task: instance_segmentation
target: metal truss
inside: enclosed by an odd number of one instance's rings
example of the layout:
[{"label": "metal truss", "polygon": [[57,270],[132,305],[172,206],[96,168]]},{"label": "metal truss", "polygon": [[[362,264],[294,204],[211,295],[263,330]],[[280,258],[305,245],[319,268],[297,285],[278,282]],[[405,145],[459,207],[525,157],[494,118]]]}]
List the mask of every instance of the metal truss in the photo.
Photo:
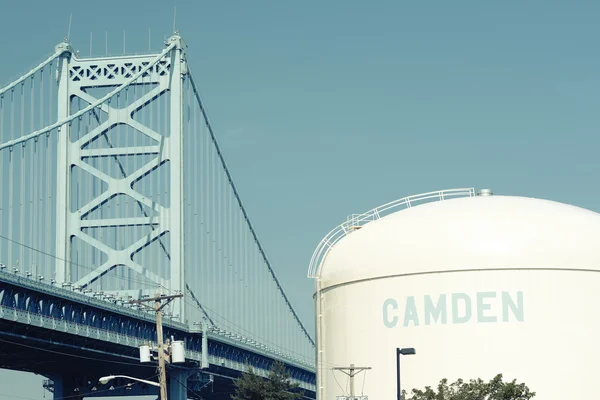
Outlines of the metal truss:
[{"label": "metal truss", "polygon": [[[156,85],[153,89],[123,108],[112,107],[110,99],[97,105],[97,111],[106,114],[107,118],[94,129],[70,142],[72,124],[63,124],[58,146],[56,255],[59,260],[56,269],[56,281],[71,282],[83,288],[118,266],[124,266],[162,287],[178,292],[184,292],[184,252],[178,248],[169,249],[161,243],[170,260],[170,275],[165,277],[135,261],[133,256],[169,233],[172,246],[183,246],[184,240],[182,195],[183,191],[182,151],[183,141],[182,112],[182,82],[187,72],[184,49],[185,43],[176,35],[169,39],[172,49],[157,60],[158,55],[80,59],[70,52],[61,53],[58,74],[58,120],[64,120],[72,115],[71,104],[74,97],[93,105],[102,100],[90,94],[89,88],[132,87],[136,85]],[[133,188],[135,183],[156,170],[167,161],[171,162],[170,177],[170,207],[162,206]],[[71,247],[74,236],[106,255],[106,261],[73,282],[73,268],[71,260]],[[170,92],[170,125],[167,132],[158,132],[134,118],[135,113],[149,105],[166,92]],[[86,229],[127,227],[144,226],[152,228],[147,234],[125,248],[117,250],[101,239],[86,233]],[[107,185],[107,190],[72,211],[71,200],[75,189],[71,184],[71,174],[75,166],[89,174],[89,179],[99,179]],[[117,147],[110,144],[108,148],[94,148],[91,144],[117,125],[125,125],[144,135],[153,145]],[[108,158],[117,159],[126,156],[153,156],[148,162],[134,171],[128,172],[121,168],[122,176],[114,177],[93,166],[88,160]],[[120,194],[138,203],[142,216],[135,214],[94,218],[89,215]],[[178,311],[180,321],[185,321],[183,301],[178,301]],[[140,80],[133,82],[130,80],[141,73]]]},{"label": "metal truss", "polygon": [[[0,271],[0,337],[4,333],[10,333],[33,340],[51,340],[54,345],[61,343],[73,345],[77,348],[102,349],[108,354],[120,354],[129,359],[138,357],[138,345],[156,340],[156,328],[151,315],[140,311],[130,310],[116,304],[112,306],[105,301],[68,290],[57,288],[9,273]],[[245,371],[250,364],[259,375],[267,376],[274,358],[260,354],[248,347],[227,338],[209,335],[207,352],[210,368],[223,368],[233,371]],[[181,323],[165,321],[164,338],[174,337],[185,342],[186,358],[201,365],[202,361],[202,338],[200,333],[190,332]],[[306,369],[286,362],[293,381],[298,383],[303,389],[315,391],[315,373]],[[7,330],[3,322],[9,322],[10,329]]]},{"label": "metal truss", "polygon": [[[169,311],[172,324],[180,323],[188,331],[197,321],[206,317],[208,336],[216,338],[210,345],[227,352],[243,368],[247,354],[260,354],[267,360],[279,359],[288,365],[311,369],[315,344],[288,299],[248,217],[222,153],[186,61],[185,44],[177,33],[159,54],[81,59],[67,41],[58,45],[53,54],[23,76],[0,90],[0,166],[8,180],[0,205],[7,243],[1,244],[2,261],[17,275],[20,268],[36,284],[47,281],[45,301],[33,301],[41,307],[52,298],[93,304],[95,308],[134,318],[145,319],[116,299],[168,292],[187,292],[198,307],[179,299]],[[70,334],[87,331],[98,337],[86,319],[71,321],[71,315],[48,317],[43,309],[23,311],[16,304],[3,306],[0,321],[15,317],[17,322],[55,324],[43,318],[54,318]],[[212,360],[220,366],[220,357]]]}]

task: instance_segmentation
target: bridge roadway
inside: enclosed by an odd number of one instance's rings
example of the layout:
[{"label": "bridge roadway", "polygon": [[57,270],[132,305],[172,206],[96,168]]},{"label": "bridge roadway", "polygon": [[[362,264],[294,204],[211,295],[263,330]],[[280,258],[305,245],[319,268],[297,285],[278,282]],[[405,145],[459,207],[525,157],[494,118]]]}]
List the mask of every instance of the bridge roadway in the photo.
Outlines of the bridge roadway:
[{"label": "bridge roadway", "polygon": [[[142,384],[126,385],[132,381],[115,380],[106,385],[97,384],[100,376],[122,374],[156,381],[156,365],[139,363],[139,344],[157,341],[154,315],[75,291],[61,288],[0,269],[0,368],[32,372],[48,377],[47,385],[56,398],[68,397],[74,399],[86,397],[157,394],[155,387]],[[164,324],[164,337],[185,341],[186,363],[178,366],[170,365],[168,371],[170,400],[189,399],[228,399],[233,390],[233,382],[250,363],[258,374],[265,376],[274,360],[284,361],[293,382],[300,384],[306,398],[315,398],[315,368],[291,357],[271,351],[264,346],[216,329],[207,332],[208,367],[202,365],[202,332],[192,330],[182,323],[166,320]]]}]

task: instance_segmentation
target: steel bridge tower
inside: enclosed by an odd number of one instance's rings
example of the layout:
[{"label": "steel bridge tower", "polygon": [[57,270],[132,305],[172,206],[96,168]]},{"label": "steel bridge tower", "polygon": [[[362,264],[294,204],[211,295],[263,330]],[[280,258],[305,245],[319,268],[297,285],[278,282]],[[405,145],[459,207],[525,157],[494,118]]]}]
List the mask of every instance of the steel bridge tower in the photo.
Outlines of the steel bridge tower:
[{"label": "steel bridge tower", "polygon": [[[163,50],[149,54],[81,57],[66,40],[55,48],[54,53],[14,81],[0,88],[0,175],[5,179],[0,194],[0,273],[10,271],[10,279],[25,280],[49,295],[44,304],[59,303],[42,311],[61,321],[96,324],[108,329],[128,331],[138,325],[124,316],[111,318],[101,312],[73,312],[60,302],[75,296],[84,303],[102,301],[101,310],[110,307],[143,314],[130,300],[160,294],[184,294],[164,309],[165,322],[180,324],[181,332],[204,333],[219,340],[300,365],[313,367],[315,354],[314,341],[291,304],[249,218],[208,117],[186,54],[187,47],[178,32],[165,41]],[[7,307],[25,306],[25,295],[9,296],[0,287],[0,300]],[[236,351],[228,356],[238,357],[236,369],[243,370],[245,353]],[[37,307],[41,301],[27,302],[28,307]]]},{"label": "steel bridge tower", "polygon": [[[85,288],[116,267],[127,268],[172,292],[183,292],[185,288],[183,203],[183,110],[182,87],[187,75],[185,44],[177,32],[166,44],[174,47],[165,57],[144,71],[157,55],[108,57],[80,59],[67,42],[57,46],[57,51],[63,50],[56,72],[58,85],[58,120],[66,119],[74,113],[73,100],[80,99],[92,105],[102,99],[91,94],[91,89],[102,94],[101,89],[113,89],[128,83],[132,91],[141,86],[153,87],[131,101],[115,104],[114,99],[109,99],[94,111],[97,126],[75,139],[71,134],[72,123],[59,127],[57,151],[56,234],[56,282]],[[168,161],[171,166],[168,175],[169,207],[161,204],[137,190],[136,185],[143,178],[154,173]],[[82,274],[76,274],[77,263],[72,259],[74,237],[105,255],[103,262],[92,271]],[[157,241],[170,260],[167,276],[160,276],[157,270],[134,259],[135,255]],[[159,124],[163,131],[134,117],[142,108],[149,109],[161,96],[166,98],[168,124]],[[123,247],[110,245],[112,235],[93,234],[94,231],[110,229],[115,230],[128,227],[148,227],[147,233]],[[127,126],[144,137],[138,141],[143,144],[119,146],[112,143],[107,133],[119,126]],[[77,195],[76,179],[78,185],[92,185],[97,178],[105,183],[105,190],[76,205],[74,199]],[[136,205],[132,207],[119,207],[119,212],[98,212],[117,196],[122,196]],[[117,162],[121,176],[106,173],[101,167],[106,159]],[[180,321],[186,321],[184,302],[179,300],[173,313],[179,315]],[[119,287],[103,287],[103,292],[118,291]],[[74,178],[75,167],[87,173]],[[128,158],[132,169],[122,163],[122,158]],[[169,244],[160,239],[168,233],[170,237]],[[141,79],[131,82],[132,78],[141,73]],[[135,157],[144,158],[143,163],[136,162]],[[102,146],[93,145],[102,141]]]}]

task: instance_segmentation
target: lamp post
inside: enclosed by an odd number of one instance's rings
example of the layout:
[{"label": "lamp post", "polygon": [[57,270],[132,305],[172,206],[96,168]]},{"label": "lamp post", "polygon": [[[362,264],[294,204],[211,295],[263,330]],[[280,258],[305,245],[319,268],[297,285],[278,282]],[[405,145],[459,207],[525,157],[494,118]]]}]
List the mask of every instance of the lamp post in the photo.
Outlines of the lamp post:
[{"label": "lamp post", "polygon": [[105,384],[112,380],[116,378],[125,378],[130,379],[136,381],[154,386],[159,387],[161,386],[160,383],[146,380],[128,376],[122,375],[111,375],[109,376],[102,377],[98,380],[101,384]]},{"label": "lamp post", "polygon": [[396,362],[397,384],[397,400],[402,400],[401,388],[400,377],[400,356],[403,355],[415,355],[416,353],[415,349],[413,348],[396,348]]}]

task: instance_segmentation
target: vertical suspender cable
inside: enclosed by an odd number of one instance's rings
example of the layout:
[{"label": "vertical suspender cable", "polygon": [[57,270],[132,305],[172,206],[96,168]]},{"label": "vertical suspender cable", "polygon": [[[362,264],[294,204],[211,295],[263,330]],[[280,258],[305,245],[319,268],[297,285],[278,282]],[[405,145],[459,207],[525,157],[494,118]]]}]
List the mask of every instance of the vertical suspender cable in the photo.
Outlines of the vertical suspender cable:
[{"label": "vertical suspender cable", "polygon": [[[184,79],[182,98],[186,101],[182,104],[184,119],[184,131],[183,162],[184,168],[187,172],[184,176],[183,184],[184,190],[184,214],[183,218],[184,230],[184,250],[185,270],[187,275],[186,282],[190,283],[195,292],[199,292],[197,282],[197,272],[199,267],[197,255],[198,251],[198,243],[195,234],[199,223],[197,212],[197,200],[194,196],[194,185],[197,175],[196,163],[193,155],[198,153],[196,147],[197,143],[196,134],[193,127],[195,122],[192,119],[192,111],[190,107],[189,84],[189,80]],[[197,317],[196,307],[190,307],[184,303],[186,314],[190,323],[201,321]]]},{"label": "vertical suspender cable", "polygon": [[[158,176],[159,182],[159,187],[162,191],[161,196],[164,196],[163,203],[169,205],[169,209],[171,210],[175,207],[180,207],[180,203],[176,205],[173,202],[173,198],[170,193],[170,188],[173,183],[170,179],[169,168],[177,168],[181,167],[171,161],[168,161],[168,165],[166,164],[160,168]],[[162,103],[163,105],[163,119],[164,127],[161,132],[170,137],[172,141],[174,141],[173,132],[171,132],[171,118],[179,118],[179,117],[171,114],[170,103],[173,101],[171,92],[169,88],[169,91],[164,98]],[[165,276],[170,276],[170,264],[169,267],[165,272]],[[169,243],[170,245],[174,237],[169,234]],[[160,256],[160,250],[156,247],[157,251],[157,260]],[[169,218],[172,222],[173,218],[173,213],[170,213]],[[176,79],[181,79],[181,77],[173,77],[173,81]],[[173,65],[171,71],[173,71],[174,67]]]},{"label": "vertical suspender cable", "polygon": [[[92,270],[93,266],[89,262],[89,246],[84,246],[83,241],[78,240],[78,247],[80,254],[78,258],[77,266],[75,269],[78,275],[78,279],[86,275],[86,271],[82,271],[79,276],[80,265],[84,265],[86,269]],[[78,140],[83,136],[89,134],[91,131],[100,126],[101,122],[101,118],[100,109],[96,110],[93,110],[87,113],[87,122],[84,130],[80,131],[76,139]],[[87,195],[86,199],[83,203],[89,202],[96,198],[95,193],[95,181],[90,179],[86,183],[86,187]],[[95,159],[92,165],[99,165],[100,159]],[[81,181],[81,174],[79,174],[82,170],[78,169],[78,178]],[[88,149],[94,144],[88,144]],[[82,207],[78,204],[77,208]],[[95,140],[99,142],[99,139]]]},{"label": "vertical suspender cable", "polygon": [[[89,181],[83,179],[82,171],[78,170],[76,174],[72,169],[70,175],[71,182],[69,186],[71,192],[66,195],[71,198],[71,211],[79,209],[86,198],[85,194],[89,185]],[[81,244],[72,242],[69,260],[71,264],[67,267],[72,271],[70,273],[73,283],[78,281],[80,274],[80,270],[79,266],[82,261],[83,251]],[[72,125],[70,131],[70,136],[69,143],[77,141],[81,136],[85,122],[85,116],[83,115],[77,119],[77,123]],[[77,97],[77,111],[81,110],[81,98]],[[71,99],[71,112],[75,102]],[[89,121],[89,112],[87,116]],[[82,272],[83,276],[86,273]]]},{"label": "vertical suspender cable", "polygon": [[[9,148],[9,200],[8,237],[13,240],[13,216],[15,211],[13,207],[14,203],[14,155],[14,145]],[[11,106],[10,127],[9,134],[14,136],[14,87],[11,91]],[[12,252],[14,245],[12,242],[8,244],[8,259],[9,267],[13,268],[14,262],[12,256]]]},{"label": "vertical suspender cable", "polygon": [[[139,111],[141,113],[139,117],[140,119],[139,123],[145,123],[150,129],[154,130],[153,121],[153,111],[152,109],[154,101],[149,99],[150,103],[149,103]],[[149,190],[150,185],[148,181],[150,179],[146,179],[139,182],[136,186],[140,192],[152,198],[151,193]],[[141,96],[147,96],[152,90],[152,75],[149,71],[148,76],[148,80],[147,84],[142,85]],[[150,261],[150,256],[149,251],[145,250],[141,255],[142,265],[146,268],[148,268]],[[148,212],[154,217],[156,213],[152,209]],[[156,155],[157,161],[160,157],[160,153]]]},{"label": "vertical suspender cable", "polygon": [[[146,178],[140,182],[141,186],[153,202],[160,204],[158,197],[159,190],[156,184],[158,182],[157,175],[161,157],[158,157],[154,160],[155,164]],[[161,116],[160,111],[161,92],[159,91],[158,95],[152,99],[148,106],[149,115],[148,116],[151,128],[152,129],[159,133],[161,144],[163,143],[165,133],[161,131]],[[149,247],[145,252],[148,258],[147,261],[147,268],[160,276],[161,272],[158,267],[155,268],[156,264],[154,258],[153,250]],[[160,216],[165,220],[169,217],[165,214]],[[148,92],[151,92],[151,87],[150,85]],[[162,88],[163,84],[158,83]],[[154,210],[150,212],[156,213]]]},{"label": "vertical suspender cable", "polygon": [[[117,206],[120,195],[116,195],[109,201],[101,205],[96,209],[98,219],[110,218],[111,205],[116,208]],[[111,275],[115,275],[115,272],[109,272],[97,279],[99,291],[102,291],[105,287],[108,288],[111,283]],[[92,253],[92,263],[91,267],[95,268],[102,264],[102,252],[95,246],[90,249]],[[119,140],[118,129],[119,131],[118,125],[107,127],[107,136],[112,143],[112,139]],[[110,122],[113,115],[113,108],[114,95],[106,100],[108,112],[108,119]],[[101,157],[98,162],[99,169],[102,169],[104,163],[104,170],[109,172],[110,162],[107,158]],[[93,231],[96,240],[102,241],[102,228],[89,229],[90,233]],[[102,181],[97,179],[98,183],[97,193],[99,196],[102,192]],[[101,140],[95,140],[97,150],[101,148]],[[111,132],[115,132],[112,138],[111,136]]]},{"label": "vertical suspender cable", "polygon": [[[160,156],[156,160],[156,166],[147,177],[150,195],[152,200],[159,204],[165,204],[160,201],[160,193],[159,176]],[[161,140],[164,140],[164,136],[166,136],[166,132],[162,129],[161,122],[162,120],[161,115],[162,109],[161,111],[160,103],[165,95],[159,96],[154,101],[156,109],[156,130],[161,136]],[[148,268],[152,271],[157,273],[158,276],[162,276],[162,271],[159,265],[155,262],[156,256],[153,251],[153,248],[150,247],[146,249],[150,259]],[[163,216],[165,220],[168,219],[168,214]],[[165,208],[164,212],[169,213]]]},{"label": "vertical suspender cable", "polygon": [[234,306],[235,318],[244,329],[248,328],[243,322],[241,318],[241,306],[243,298],[243,289],[241,283],[242,277],[241,270],[241,266],[239,262],[239,251],[237,223],[239,219],[237,214],[237,210],[233,201],[233,193],[230,191],[230,203],[231,223],[231,233],[232,243],[231,247],[232,251],[232,263],[234,267],[234,281],[235,293],[237,294],[236,303]]},{"label": "vertical suspender cable", "polygon": [[[215,174],[215,165],[213,151],[211,151],[209,160],[210,164],[210,182],[211,190],[209,191],[210,217],[210,225],[209,232],[210,248],[209,255],[210,259],[211,279],[214,283],[218,278],[218,271],[216,259],[216,254],[217,248],[215,243],[216,235],[216,220],[217,222],[216,213],[216,187],[217,189]],[[218,293],[219,289],[217,285],[214,285],[211,293],[213,298],[212,305],[213,309],[218,310],[219,308],[219,298]]]},{"label": "vertical suspender cable", "polygon": [[250,308],[249,304],[250,296],[250,291],[254,283],[249,273],[249,268],[250,260],[248,255],[248,251],[250,236],[246,234],[247,230],[245,229],[244,222],[244,217],[240,207],[241,225],[240,229],[241,229],[243,240],[242,244],[243,252],[243,268],[245,280],[244,312],[245,322],[251,332],[254,333],[256,332],[255,325],[250,315]]},{"label": "vertical suspender cable", "polygon": [[238,256],[238,269],[240,276],[239,290],[240,294],[239,318],[245,328],[250,332],[252,332],[251,328],[246,317],[245,308],[245,299],[247,292],[247,287],[248,283],[246,273],[245,275],[244,244],[245,244],[243,232],[243,217],[238,205],[234,202],[234,207],[236,211],[237,219],[236,217],[237,224],[236,229]]},{"label": "vertical suspender cable", "polygon": [[[95,198],[94,193],[94,180],[90,179],[83,179],[83,172],[78,167],[77,171],[77,175],[73,175],[76,179],[79,185],[82,185],[81,192],[81,198],[73,208],[75,211],[88,202]],[[92,270],[92,266],[88,263],[87,264],[88,258],[87,249],[81,240],[77,240],[77,245],[76,247],[78,254],[73,273],[75,282],[86,275],[86,271],[80,271],[82,265],[85,270]],[[87,119],[84,123],[84,116],[81,117],[81,123],[78,130],[73,138],[74,141],[78,141],[82,136],[89,134],[95,124],[94,121],[94,114],[99,120],[99,116],[94,109],[86,114]],[[96,158],[88,158],[89,163],[92,165],[98,165],[99,160]],[[79,110],[81,108],[80,101],[78,101]]]},{"label": "vertical suspender cable", "polygon": [[[19,209],[19,223],[20,243],[24,245],[25,211],[26,202],[25,197],[25,189],[26,185],[25,178],[25,158],[26,142],[23,142],[20,147],[20,180],[19,184],[20,188]],[[25,87],[25,81],[21,82],[20,111],[20,118],[21,136],[25,136]],[[27,267],[25,263],[24,254],[25,247],[21,245],[19,248],[19,261],[24,273]]]},{"label": "vertical suspender cable", "polygon": [[[94,270],[95,266],[93,264],[93,247],[88,245],[83,247],[85,248],[84,257],[87,269]],[[89,185],[90,195],[90,199],[98,197],[101,193],[101,188],[102,184],[100,180],[92,180]],[[85,146],[89,149],[99,148],[100,144],[100,140],[96,139]],[[99,210],[97,209],[88,213],[86,219],[97,219],[98,217]],[[98,118],[93,126],[96,127],[100,126],[102,122],[100,117],[101,113],[101,108],[100,106],[96,112],[98,117]],[[94,161],[94,165],[99,169],[101,169],[103,160],[97,157]],[[93,237],[92,228],[87,228],[85,232]],[[106,141],[109,141],[108,134],[106,131],[104,134]],[[97,286],[99,280],[104,278],[100,277],[93,286]],[[107,110],[107,115],[110,116],[110,110]]]},{"label": "vertical suspender cable", "polygon": [[244,218],[240,208],[238,208],[239,220],[239,225],[240,247],[241,255],[240,259],[242,274],[244,280],[242,283],[243,294],[242,301],[242,320],[245,326],[247,326],[249,331],[253,333],[255,332],[251,323],[251,321],[248,317],[248,296],[250,288],[250,283],[247,271],[248,266],[247,251],[247,239],[244,228]]},{"label": "vertical suspender cable", "polygon": [[[54,150],[50,137],[53,132],[48,132],[46,135],[46,187],[44,203],[45,203],[46,229],[45,242],[44,251],[50,254],[54,254],[54,252],[51,248],[50,239],[55,235],[51,233],[54,228],[52,225],[52,203],[56,200],[52,194],[51,177],[51,168],[55,168],[57,167],[52,165],[53,159],[51,155],[54,154],[52,150]],[[48,111],[48,123],[52,122],[52,110],[53,94],[52,76],[53,64],[50,62],[48,69],[48,84],[49,88]],[[46,270],[50,272],[51,278],[55,278],[56,274],[56,261],[46,258],[45,261],[51,264],[51,268]]]},{"label": "vertical suspender cable", "polygon": [[[222,205],[223,201],[222,196],[222,186],[220,169],[216,167],[217,181],[217,196],[216,206],[217,210],[216,214],[217,218],[216,229],[216,236],[218,271],[218,282],[222,284],[224,280],[222,257],[223,255],[221,250],[222,248],[223,221],[222,214]],[[226,295],[222,286],[219,291],[220,297],[218,310],[225,310],[225,305]]]},{"label": "vertical suspender cable", "polygon": [[[133,171],[139,164],[132,160],[128,163],[126,162],[130,157],[126,157],[121,164],[123,179],[126,179],[126,172],[129,168]],[[138,214],[141,218],[144,213],[140,210],[143,208],[142,204],[135,201],[136,200],[131,199],[131,209],[130,214],[133,218]],[[142,75],[139,82],[137,81],[132,84],[133,97],[133,101],[127,101],[126,104],[130,104],[138,99],[138,87],[140,84],[144,87],[144,78]],[[141,236],[145,231],[152,231],[153,227],[151,225],[149,230],[142,226],[141,226],[131,228],[136,238]],[[140,144],[138,138],[139,134],[132,128],[128,126],[128,130],[133,134],[133,146],[135,147],[143,145],[144,140]],[[126,289],[131,289],[131,283],[134,277],[130,268],[124,268],[124,274],[126,274],[126,278],[129,282]],[[136,262],[143,266],[142,258],[146,251],[142,251],[141,253],[137,253],[134,259]],[[135,115],[141,115],[142,110],[138,110]],[[134,187],[139,191],[139,183]],[[123,246],[127,245],[124,242]]]},{"label": "vertical suspender cable", "polygon": [[[4,116],[4,111],[5,105],[4,94],[0,94],[0,142],[5,142],[4,133],[5,129],[4,125],[5,121]],[[0,191],[0,232],[4,232],[4,220],[3,216],[5,212],[4,207],[4,198],[6,194],[6,191]],[[7,151],[0,151],[0,176],[4,177],[5,175],[4,167],[6,155]],[[0,262],[6,263],[6,255],[4,251],[5,241],[0,241]]]},{"label": "vertical suspender cable", "polygon": [[[256,234],[251,224],[246,215],[245,210],[243,212],[246,218],[248,226],[255,240],[256,245],[264,261],[268,271],[272,277],[277,288],[280,292],[286,304],[290,309],[295,319],[299,321],[299,325],[302,329],[307,339],[314,345],[314,342],[300,321],[298,316],[292,306],[284,292],[270,264],[262,247],[258,241]],[[191,84],[198,102],[200,104],[201,110],[207,122],[207,127],[220,161],[235,194],[236,199],[242,208],[243,209],[243,205],[230,175],[228,171],[217,142],[207,117],[195,84],[190,73]]]},{"label": "vertical suspender cable", "polygon": [[[42,242],[44,233],[46,232],[42,215],[44,215],[40,212],[44,199],[46,198],[46,194],[43,189],[43,180],[44,162],[48,154],[47,150],[42,144],[42,138],[40,138],[39,147],[38,145],[40,159],[38,163],[38,167],[37,176],[39,180],[36,184],[38,190],[38,194],[36,198],[36,203],[38,207],[36,222],[39,228],[37,232],[36,248],[42,250],[43,248]],[[43,81],[44,72],[43,67],[39,72],[40,81],[39,82],[39,128],[44,127],[44,79]],[[46,266],[41,252],[37,252],[36,261],[41,276],[46,275]]]},{"label": "vertical suspender cable", "polygon": [[[40,184],[43,192],[40,198],[40,211],[42,230],[45,234],[41,235],[39,239],[39,248],[48,253],[49,247],[47,243],[51,234],[51,229],[49,221],[50,216],[48,211],[47,206],[50,201],[49,185],[50,151],[49,135],[47,134],[40,139],[44,142],[43,150],[44,154],[43,161],[40,165]],[[49,278],[53,277],[54,265],[54,260],[50,260],[40,255],[39,261],[43,266],[44,275]],[[50,119],[50,114],[45,115],[43,110],[47,107],[44,103],[44,96],[41,96],[40,103],[40,126],[46,125],[46,118]],[[40,70],[40,89],[42,93],[45,87],[44,74],[45,70]],[[50,103],[52,96],[51,84],[49,82],[47,103]],[[45,71],[50,71],[52,68],[51,63]],[[47,81],[51,81],[51,76],[49,73]]]},{"label": "vertical suspender cable", "polygon": [[[219,192],[220,188],[219,173],[217,166],[213,157],[212,163],[213,162],[212,168],[215,190],[211,192],[214,193],[213,206],[213,220],[211,236],[213,244],[213,254],[212,252],[213,265],[216,282],[220,283],[222,280],[219,259],[219,245],[218,241],[220,230],[219,222],[220,222],[219,214],[220,208],[220,197]],[[222,294],[222,288],[217,285],[216,288],[217,301],[215,305],[216,310],[221,310]]]},{"label": "vertical suspender cable", "polygon": [[202,237],[202,261],[203,267],[201,275],[202,282],[202,286],[204,293],[203,298],[213,307],[214,302],[212,298],[209,282],[211,267],[209,256],[210,243],[209,239],[210,215],[209,204],[210,182],[210,166],[209,140],[205,124],[203,121],[203,117],[200,113],[200,129],[202,130],[204,139],[203,141],[202,174],[203,182],[200,197],[203,222]]},{"label": "vertical suspender cable", "polygon": [[[129,227],[115,227],[110,230],[113,235],[115,247],[120,246],[127,247],[126,235],[132,236],[130,243],[141,236],[137,234],[141,227],[139,226],[133,226]],[[134,217],[136,202],[132,197],[126,196],[120,207],[113,209],[112,218],[123,217]],[[132,156],[116,156],[113,158],[109,158],[112,162],[112,169],[114,176],[122,177],[122,169],[129,167],[130,164],[135,164]],[[127,125],[121,125],[122,135],[126,140],[125,146],[136,146],[137,134]],[[117,283],[119,290],[124,289],[123,282],[129,278],[129,268],[122,266],[119,273],[120,277]],[[130,89],[135,86],[137,82],[135,81],[130,86],[125,87],[123,94],[124,97],[123,104],[119,106],[125,110],[130,102]],[[142,158],[145,156],[141,155],[138,157]]]},{"label": "vertical suspender cable", "polygon": [[239,306],[242,294],[239,283],[241,277],[238,270],[236,245],[235,236],[235,222],[236,218],[234,204],[233,194],[230,187],[228,185],[228,192],[229,204],[228,208],[229,220],[229,249],[230,257],[229,262],[232,268],[231,269],[232,279],[231,286],[236,296],[235,301],[232,305],[232,317],[234,321],[240,321],[239,325],[246,328],[241,322],[239,318]]},{"label": "vertical suspender cable", "polygon": [[[112,202],[112,207],[107,207],[107,218],[113,218],[117,212],[126,211],[129,199],[125,196],[120,196],[120,201]],[[116,266],[110,276],[107,283],[107,288],[113,288],[118,285],[119,280],[124,277],[123,270],[125,269],[121,266]],[[114,126],[115,132],[115,140],[119,142],[115,145],[120,146],[128,146],[127,139],[126,130],[122,124]],[[108,243],[110,239],[110,228],[100,228],[99,230],[104,237],[103,239],[101,236],[101,242]],[[114,176],[111,172],[114,170],[114,163],[112,159],[108,157],[103,157],[106,161],[106,170],[110,174]],[[123,239],[126,243],[132,243],[131,233],[128,228],[124,228]],[[121,105],[121,92],[116,93],[116,104],[115,108],[119,114]],[[120,236],[118,227],[114,227],[113,232],[116,237]],[[100,251],[98,251],[98,265],[102,264]]]},{"label": "vertical suspender cable", "polygon": [[[185,79],[182,88],[185,94],[181,97],[186,99],[182,105],[184,120],[183,125],[184,145],[182,151],[184,169],[188,173],[183,175],[183,192],[184,208],[183,212],[184,244],[184,258],[185,262],[184,269],[187,277],[183,282],[190,282],[193,288],[197,290],[197,271],[198,265],[196,256],[197,252],[197,247],[189,244],[198,242],[193,240],[195,231],[193,227],[197,225],[197,214],[195,208],[195,200],[192,195],[193,193],[191,185],[197,173],[195,168],[190,168],[193,164],[192,157],[187,156],[195,153],[195,136],[192,130],[191,111],[189,108],[189,81]],[[195,312],[192,316],[192,310],[184,302],[184,307],[189,321],[192,322],[196,320]]]},{"label": "vertical suspender cable", "polygon": [[[3,132],[5,131],[4,126],[4,94],[0,94],[0,142],[4,142],[4,137]],[[0,232],[4,232],[3,219],[4,211],[4,201],[5,191],[0,191]],[[0,151],[0,176],[3,177],[5,176],[4,167],[5,159],[7,151]],[[4,241],[0,241],[0,262],[7,262],[4,258],[6,256],[4,252]]]},{"label": "vertical suspender cable", "polygon": [[[223,259],[226,275],[225,284],[228,292],[232,287],[233,277],[231,263],[230,245],[229,241],[230,237],[230,214],[229,210],[230,206],[229,197],[229,193],[227,183],[223,182],[224,199],[223,216]],[[233,321],[235,321],[233,314],[232,316],[233,305],[236,301],[237,293],[232,289],[230,295],[233,301],[226,302],[227,318]]]},{"label": "vertical suspender cable", "polygon": [[[37,186],[33,182],[37,182],[36,175],[38,159],[39,155],[37,149],[39,139],[36,137],[33,142],[33,146],[30,151],[30,157],[32,158],[30,161],[31,166],[28,170],[29,176],[29,193],[28,197],[29,211],[29,245],[36,248],[34,221],[37,217],[36,197],[37,191]],[[32,75],[30,82],[30,107],[29,111],[30,115],[29,131],[35,131],[34,120],[34,115],[35,107],[34,102],[35,98],[34,83],[35,75]],[[35,280],[37,273],[37,268],[34,268],[36,253],[30,251],[28,264]]]},{"label": "vertical suspender cable", "polygon": [[[188,264],[194,270],[194,281],[193,288],[200,292],[199,296],[202,300],[205,295],[201,286],[200,272],[205,266],[201,261],[202,226],[201,207],[199,196],[199,188],[202,182],[201,177],[202,172],[199,168],[199,158],[201,154],[201,137],[198,129],[196,108],[191,102],[190,96],[191,92],[189,78],[187,80],[187,96],[188,98],[186,107],[189,113],[188,118],[191,118],[191,129],[187,134],[193,140],[193,144],[186,154],[188,162],[193,162],[193,169],[194,175],[192,179],[188,181],[188,190],[193,201],[194,211],[194,219],[195,223],[191,224],[191,237],[188,237],[188,242],[193,250],[193,256]],[[198,311],[197,322],[202,322],[202,314]],[[193,190],[193,197],[191,195]]]}]

